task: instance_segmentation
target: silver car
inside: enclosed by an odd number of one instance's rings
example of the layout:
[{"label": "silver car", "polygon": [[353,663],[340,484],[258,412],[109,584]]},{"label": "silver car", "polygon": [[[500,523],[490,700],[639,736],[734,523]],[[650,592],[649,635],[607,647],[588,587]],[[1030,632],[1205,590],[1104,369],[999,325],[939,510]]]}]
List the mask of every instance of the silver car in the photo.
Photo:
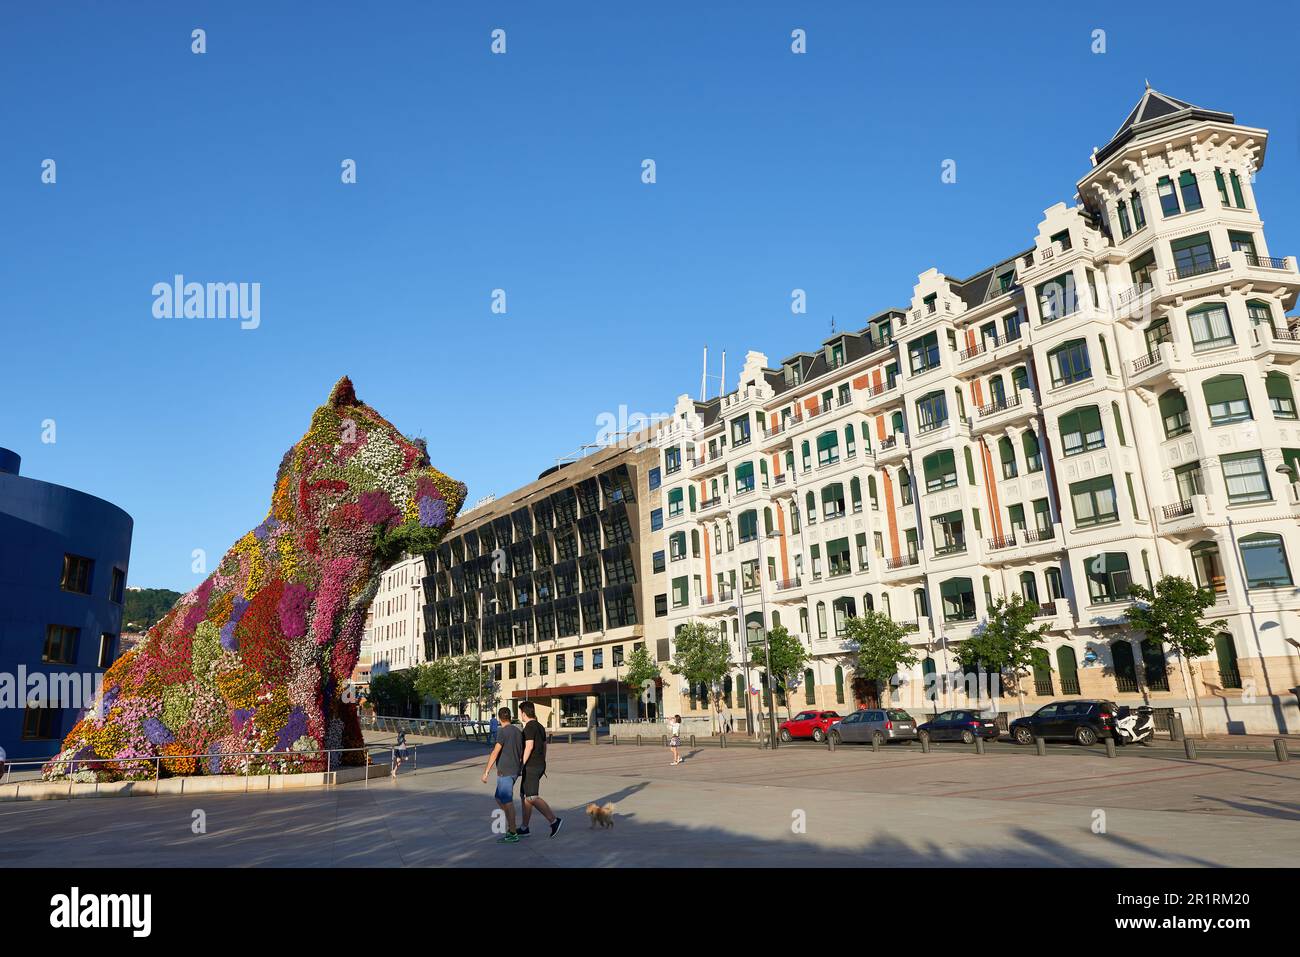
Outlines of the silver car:
[{"label": "silver car", "polygon": [[894,741],[914,741],[918,738],[917,724],[910,714],[903,710],[894,708],[880,709],[862,709],[842,719],[830,729],[830,735],[834,743],[878,743],[882,745]]}]

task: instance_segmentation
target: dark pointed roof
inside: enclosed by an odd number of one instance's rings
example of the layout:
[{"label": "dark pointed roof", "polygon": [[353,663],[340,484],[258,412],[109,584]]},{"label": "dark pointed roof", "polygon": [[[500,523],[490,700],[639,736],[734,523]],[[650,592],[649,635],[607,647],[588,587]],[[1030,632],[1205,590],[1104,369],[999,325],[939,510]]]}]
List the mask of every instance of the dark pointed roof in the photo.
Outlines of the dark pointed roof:
[{"label": "dark pointed roof", "polygon": [[1165,126],[1176,125],[1190,120],[1209,119],[1232,123],[1236,121],[1232,114],[1206,109],[1162,93],[1147,86],[1142,97],[1108,143],[1095,153],[1095,163],[1100,164],[1133,139]]}]

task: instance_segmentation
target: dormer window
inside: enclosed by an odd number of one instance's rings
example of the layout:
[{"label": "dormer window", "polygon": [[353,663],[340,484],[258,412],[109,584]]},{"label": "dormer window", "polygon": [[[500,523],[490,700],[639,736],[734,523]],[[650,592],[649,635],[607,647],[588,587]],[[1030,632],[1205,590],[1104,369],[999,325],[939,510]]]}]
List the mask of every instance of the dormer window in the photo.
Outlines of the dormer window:
[{"label": "dormer window", "polygon": [[1010,291],[1014,284],[1015,278],[1015,272],[1012,270],[1001,274],[998,278],[999,290],[1003,293]]},{"label": "dormer window", "polygon": [[784,366],[784,376],[787,387],[791,387],[799,385],[802,380],[801,372],[798,363],[791,363]]},{"label": "dormer window", "polygon": [[842,341],[826,347],[826,357],[829,368],[833,370],[844,364],[844,345]]}]

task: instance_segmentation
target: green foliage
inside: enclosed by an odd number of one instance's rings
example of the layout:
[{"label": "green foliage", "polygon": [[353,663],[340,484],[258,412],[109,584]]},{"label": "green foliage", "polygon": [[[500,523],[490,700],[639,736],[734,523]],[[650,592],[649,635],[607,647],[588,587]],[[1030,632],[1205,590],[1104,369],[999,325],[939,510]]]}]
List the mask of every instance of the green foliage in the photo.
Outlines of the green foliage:
[{"label": "green foliage", "polygon": [[852,655],[855,685],[862,680],[874,682],[879,689],[889,683],[894,676],[916,664],[919,658],[906,639],[907,630],[885,613],[869,609],[864,615],[849,617],[845,622],[846,642]]},{"label": "green foliage", "polygon": [[625,680],[633,696],[639,696],[649,682],[653,681],[661,675],[657,664],[651,657],[646,646],[642,644],[634,649],[626,659],[624,664],[627,670]]},{"label": "green foliage", "polygon": [[374,675],[371,676],[369,702],[373,707],[376,715],[385,716],[406,717],[418,714],[419,696],[415,689],[415,673],[411,668]]},{"label": "green foliage", "polygon": [[1198,587],[1188,579],[1180,576],[1165,576],[1158,580],[1153,591],[1137,584],[1130,585],[1129,593],[1136,603],[1126,613],[1127,622],[1133,629],[1170,646],[1186,660],[1210,654],[1214,648],[1214,639],[1226,625],[1222,620],[1204,623],[1204,612],[1215,605],[1216,597],[1212,590]]},{"label": "green foliage", "polygon": [[809,658],[805,647],[797,637],[791,635],[783,625],[775,625],[768,632],[766,655],[762,645],[756,645],[752,648],[750,666],[769,671],[776,683],[777,690],[784,689],[788,697],[801,684],[804,669]]},{"label": "green foliage", "polygon": [[159,621],[183,595],[179,592],[161,588],[150,588],[125,591],[122,624],[123,631],[142,632],[146,631]]},{"label": "green foliage", "polygon": [[[685,678],[690,685],[694,686],[702,684],[711,689],[720,687],[723,677],[729,673],[731,668],[731,656],[730,645],[718,627],[693,621],[684,625],[675,637],[675,652],[673,660],[668,666],[670,671]],[[718,696],[718,691],[712,691],[714,699]]]},{"label": "green foliage", "polygon": [[458,714],[465,714],[467,703],[479,700],[480,690],[483,694],[482,707],[490,707],[496,700],[498,691],[489,670],[483,665],[477,654],[439,659],[418,666],[413,686],[420,697],[433,697],[445,705],[456,707]]},{"label": "green foliage", "polygon": [[968,667],[981,664],[988,670],[1010,675],[1018,686],[1019,679],[1031,668],[1035,653],[1044,641],[1049,626],[1034,624],[1037,605],[1027,602],[1020,594],[1014,593],[1010,597],[1000,596],[993,601],[984,626],[962,642],[955,656],[961,664]]}]

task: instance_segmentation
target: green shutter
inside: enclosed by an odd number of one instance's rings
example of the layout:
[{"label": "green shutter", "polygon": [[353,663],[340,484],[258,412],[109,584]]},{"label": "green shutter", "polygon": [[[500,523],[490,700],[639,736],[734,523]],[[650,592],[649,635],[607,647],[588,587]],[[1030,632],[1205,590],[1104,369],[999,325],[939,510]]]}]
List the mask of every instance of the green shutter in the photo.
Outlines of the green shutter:
[{"label": "green shutter", "polygon": [[834,430],[820,434],[817,439],[817,448],[819,452],[828,450],[837,446],[838,443],[837,434]]},{"label": "green shutter", "polygon": [[1290,380],[1284,373],[1272,372],[1266,376],[1266,392],[1269,398],[1277,399],[1292,400],[1293,396]]},{"label": "green shutter", "polygon": [[1244,378],[1239,375],[1222,375],[1206,381],[1203,385],[1204,396],[1207,403],[1215,404],[1237,400],[1243,400],[1247,398],[1247,392]]}]

